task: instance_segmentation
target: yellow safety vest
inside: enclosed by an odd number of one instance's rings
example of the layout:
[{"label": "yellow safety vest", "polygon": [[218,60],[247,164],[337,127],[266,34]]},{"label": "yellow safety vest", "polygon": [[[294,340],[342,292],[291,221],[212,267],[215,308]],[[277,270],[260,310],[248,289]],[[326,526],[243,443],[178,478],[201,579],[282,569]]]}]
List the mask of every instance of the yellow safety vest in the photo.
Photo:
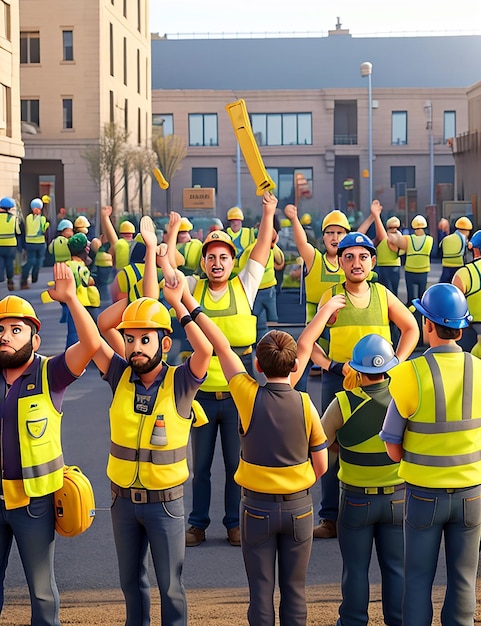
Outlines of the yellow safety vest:
[{"label": "yellow safety vest", "polygon": [[464,265],[464,254],[466,246],[466,240],[457,230],[455,232],[443,238],[441,242],[442,258],[442,267],[460,267]]},{"label": "yellow safety vest", "polygon": [[305,277],[306,303],[306,323],[310,322],[316,314],[319,302],[323,293],[335,284],[339,283],[345,279],[345,273],[339,265],[335,266],[329,262],[326,255],[321,253],[317,250],[315,250],[314,260],[311,268],[309,272]]},{"label": "yellow safety vest", "polygon": [[[404,397],[418,397],[417,409],[410,415],[405,415],[407,422],[403,440],[403,453],[399,473],[406,481],[418,486],[432,488],[461,488],[481,484],[481,391],[479,383],[481,379],[481,360],[468,353],[455,351],[428,353],[418,358],[406,361],[390,371],[391,381],[390,390],[398,408],[402,409]],[[413,368],[414,374],[406,375],[406,368]],[[415,390],[410,389],[408,380],[417,385]]]},{"label": "yellow safety vest", "polygon": [[26,494],[31,497],[39,497],[54,492],[62,486],[64,461],[61,444],[61,423],[62,413],[57,411],[51,399],[48,385],[47,368],[47,357],[38,357],[37,376],[28,379],[28,396],[23,388],[18,400],[18,426],[23,483]]},{"label": "yellow safety vest", "polygon": [[406,252],[405,271],[416,273],[425,273],[430,271],[430,255],[433,243],[433,238],[428,235],[416,235],[412,234],[407,236],[408,246]]},{"label": "yellow safety vest", "polygon": [[[378,283],[370,283],[370,302],[366,308],[356,308],[352,304],[343,284],[331,288],[329,298],[338,294],[344,294],[346,298],[346,306],[339,310],[335,324],[330,327],[329,358],[339,362],[345,362],[351,359],[354,346],[364,336],[371,333],[379,334],[391,343],[391,336],[389,322],[387,296],[386,288]],[[324,303],[326,295],[321,299]]]},{"label": "yellow safety vest", "polygon": [[120,237],[115,243],[114,247],[115,259],[115,267],[119,270],[123,268],[129,264],[131,242],[128,241]]},{"label": "yellow safety vest", "polygon": [[182,244],[177,244],[177,250],[181,253],[184,258],[184,264],[178,268],[186,275],[191,275],[199,272],[199,266],[202,255],[202,242],[197,239],[191,239],[191,240]]},{"label": "yellow safety vest", "polygon": [[385,394],[381,399],[377,393],[375,402],[365,389],[359,387],[349,391],[343,391],[336,393],[343,419],[344,424],[337,432],[337,439],[339,443],[339,457],[340,467],[338,475],[340,480],[350,485],[365,487],[384,486],[392,486],[403,482],[398,473],[399,464],[392,461],[387,454],[384,442],[380,439],[379,435],[391,397],[388,391],[389,379],[375,384],[377,389],[385,388]]},{"label": "yellow safety vest", "polygon": [[243,227],[237,232],[235,234],[229,226],[226,231],[231,238],[235,246],[237,251],[233,269],[232,274],[237,275],[240,270],[239,264],[239,260],[241,256],[244,251],[249,245],[255,241],[255,237],[254,230],[250,228]]},{"label": "yellow safety vest", "polygon": [[[250,305],[239,277],[236,277],[228,281],[226,291],[216,303],[212,298],[209,292],[207,279],[199,279],[194,289],[193,296],[201,305],[205,314],[220,328],[228,339],[232,348],[239,354],[247,354],[256,340],[256,324],[257,318],[252,314]],[[228,386],[217,356],[212,356],[208,369],[207,377],[201,387],[202,391],[228,391]]]},{"label": "yellow safety vest", "polygon": [[70,250],[68,246],[68,239],[60,235],[52,240],[48,246],[48,250],[54,257],[55,262],[65,262],[71,260],[71,254]]},{"label": "yellow safety vest", "polygon": [[11,247],[17,245],[17,240],[16,236],[17,228],[17,221],[15,216],[9,213],[4,211],[0,211],[0,246],[4,247],[5,246]]},{"label": "yellow safety vest", "polygon": [[465,288],[465,294],[468,304],[468,308],[474,322],[481,322],[481,259],[478,259],[460,268],[456,274],[461,280]]},{"label": "yellow safety vest", "polygon": [[381,240],[376,248],[376,265],[383,267],[397,267],[401,265],[401,260],[398,252],[393,251],[388,245],[388,240],[386,239]]},{"label": "yellow safety vest", "polygon": [[32,213],[27,215],[25,223],[26,225],[26,230],[25,239],[26,243],[38,244],[39,243],[45,243],[45,236],[44,234],[50,224],[47,221],[45,216],[41,215],[35,215]]},{"label": "yellow safety vest", "polygon": [[[167,372],[159,388],[152,414],[140,414],[134,411],[134,403],[136,394],[135,383],[130,382],[131,368],[126,368],[115,392],[110,410],[111,445],[107,469],[107,475],[113,482],[122,487],[130,487],[138,480],[144,488],[152,490],[167,489],[184,483],[190,474],[187,463],[187,446],[192,420],[181,417],[177,412],[174,389],[174,374],[176,367],[167,366]],[[150,441],[158,415],[164,420],[167,444],[163,446],[152,445]]]}]

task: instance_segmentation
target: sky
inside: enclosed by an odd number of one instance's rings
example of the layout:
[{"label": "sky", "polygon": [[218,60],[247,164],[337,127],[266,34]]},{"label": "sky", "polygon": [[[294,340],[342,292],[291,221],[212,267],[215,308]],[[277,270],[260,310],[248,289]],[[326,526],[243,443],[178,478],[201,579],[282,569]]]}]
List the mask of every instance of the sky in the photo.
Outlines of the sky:
[{"label": "sky", "polygon": [[481,2],[477,0],[458,0],[449,3],[438,0],[405,0],[395,3],[389,0],[299,0],[284,4],[276,0],[243,0],[236,5],[224,0],[176,0],[170,3],[163,0],[150,0],[150,31],[171,37],[213,34],[235,35],[264,34],[282,34],[288,36],[302,35],[321,36],[334,29],[339,17],[342,28],[349,29],[352,36],[383,35],[394,33],[403,33],[411,35],[481,34]]}]

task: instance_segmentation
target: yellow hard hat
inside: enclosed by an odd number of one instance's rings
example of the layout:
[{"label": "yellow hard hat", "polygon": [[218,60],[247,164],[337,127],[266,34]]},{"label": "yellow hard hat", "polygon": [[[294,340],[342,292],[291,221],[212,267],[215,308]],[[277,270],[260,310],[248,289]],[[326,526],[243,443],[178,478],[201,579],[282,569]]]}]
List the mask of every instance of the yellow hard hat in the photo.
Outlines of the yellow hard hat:
[{"label": "yellow hard hat", "polygon": [[209,233],[205,239],[202,246],[202,256],[205,256],[208,245],[212,243],[224,243],[230,247],[232,251],[234,257],[237,253],[237,250],[230,236],[224,231],[216,230]]},{"label": "yellow hard hat", "polygon": [[125,220],[120,224],[119,229],[119,233],[124,233],[122,234],[129,233],[134,234],[135,232],[135,227],[133,223],[127,220]]},{"label": "yellow hard hat", "polygon": [[306,213],[302,215],[300,219],[300,223],[303,225],[309,225],[312,223],[312,219],[310,214],[308,213]]},{"label": "yellow hard hat", "polygon": [[185,217],[183,217],[180,222],[179,232],[192,231],[193,227],[192,223]]},{"label": "yellow hard hat", "polygon": [[11,318],[22,318],[27,319],[34,323],[38,332],[40,329],[41,323],[37,316],[33,307],[27,300],[15,295],[8,295],[0,301],[0,319]]},{"label": "yellow hard hat", "polygon": [[233,207],[228,211],[227,215],[227,219],[228,221],[233,220],[244,220],[244,216],[242,211],[241,208],[237,207]]},{"label": "yellow hard hat", "polygon": [[472,222],[467,217],[463,216],[458,219],[455,223],[455,228],[463,230],[472,230],[473,226]]},{"label": "yellow hard hat", "polygon": [[127,329],[162,329],[169,333],[172,333],[171,317],[167,308],[160,302],[151,298],[146,297],[142,297],[135,300],[127,306],[123,313],[121,321],[116,330]]},{"label": "yellow hard hat", "polygon": [[328,226],[339,226],[343,228],[348,232],[351,230],[351,226],[345,214],[338,210],[334,210],[326,215],[322,223],[322,231],[324,232]]},{"label": "yellow hard hat", "polygon": [[289,227],[291,226],[291,222],[289,219],[285,218],[283,219],[282,219],[280,223],[281,227],[282,228]]},{"label": "yellow hard hat", "polygon": [[87,229],[90,227],[90,223],[88,219],[84,215],[80,215],[75,219],[74,224],[74,229],[78,230],[83,229],[79,232],[87,233]]},{"label": "yellow hard hat", "polygon": [[386,225],[387,228],[399,228],[401,224],[399,218],[395,216],[392,216],[387,220]]},{"label": "yellow hard hat", "polygon": [[427,228],[427,222],[423,215],[416,215],[411,222],[411,227],[414,229],[423,228]]}]

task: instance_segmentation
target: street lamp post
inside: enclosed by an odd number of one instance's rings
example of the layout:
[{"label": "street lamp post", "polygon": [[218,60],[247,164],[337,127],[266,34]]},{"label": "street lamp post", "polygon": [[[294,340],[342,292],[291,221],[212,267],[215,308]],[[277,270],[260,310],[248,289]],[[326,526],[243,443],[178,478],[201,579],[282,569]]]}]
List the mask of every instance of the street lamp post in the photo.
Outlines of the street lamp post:
[{"label": "street lamp post", "polygon": [[434,204],[434,150],[433,133],[432,110],[432,101],[426,101],[424,106],[424,110],[426,118],[426,128],[429,134],[429,159],[430,181],[430,205],[433,206]]},{"label": "street lamp post", "polygon": [[372,176],[373,162],[372,129],[372,83],[371,79],[372,73],[372,63],[368,62],[363,62],[360,67],[361,77],[368,77],[368,131],[369,153],[369,169],[368,173],[369,185],[369,207],[371,206],[373,198],[373,180]]}]

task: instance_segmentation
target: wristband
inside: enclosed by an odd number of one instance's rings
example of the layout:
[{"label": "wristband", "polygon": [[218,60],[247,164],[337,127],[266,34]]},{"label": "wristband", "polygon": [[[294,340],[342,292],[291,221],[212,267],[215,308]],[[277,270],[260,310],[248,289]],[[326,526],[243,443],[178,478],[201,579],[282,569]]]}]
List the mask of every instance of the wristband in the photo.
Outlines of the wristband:
[{"label": "wristband", "polygon": [[343,372],[342,371],[344,364],[336,361],[332,360],[330,365],[328,371],[333,373],[339,376],[343,376]]},{"label": "wristband", "polygon": [[195,321],[198,315],[203,312],[203,310],[201,306],[199,306],[192,310],[190,314],[192,321]]},{"label": "wristband", "polygon": [[189,323],[193,321],[191,315],[187,314],[180,319],[180,323],[183,329]]}]

